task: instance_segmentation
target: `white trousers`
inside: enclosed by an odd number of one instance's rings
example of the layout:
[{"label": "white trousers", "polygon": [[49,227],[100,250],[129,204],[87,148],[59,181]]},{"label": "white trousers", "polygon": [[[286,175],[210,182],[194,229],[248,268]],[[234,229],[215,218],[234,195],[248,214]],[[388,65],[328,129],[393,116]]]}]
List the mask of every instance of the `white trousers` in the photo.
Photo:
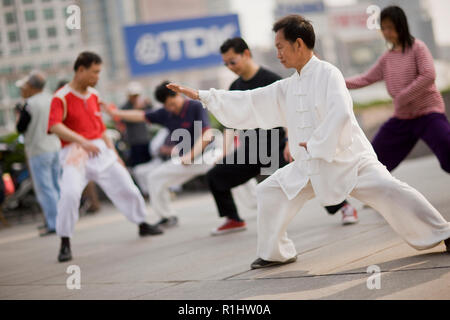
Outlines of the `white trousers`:
[{"label": "white trousers", "polygon": [[[181,185],[197,176],[206,174],[215,164],[209,160],[217,158],[217,150],[206,151],[203,158],[207,160],[197,164],[184,165],[170,160],[165,162],[147,175],[147,185],[149,192],[151,205],[153,210],[161,218],[173,215],[173,210],[170,205],[170,197],[169,188],[176,185]],[[245,184],[232,189],[232,194],[237,200],[236,205],[239,207],[252,208],[256,208],[256,181],[252,179]]]},{"label": "white trousers", "polygon": [[[79,208],[81,196],[83,190],[89,181],[95,181],[103,190],[117,208],[133,223],[138,224],[145,222],[146,216],[146,209],[145,202],[139,190],[131,178],[127,170],[121,165],[117,161],[114,154],[109,152],[103,142],[95,139],[94,141],[101,149],[101,155],[96,158],[88,158],[84,155],[82,150],[78,147],[78,151],[72,152],[76,146],[70,145],[64,148],[61,152],[60,162],[63,170],[60,182],[60,198],[58,202],[58,211],[56,225],[56,230],[59,237],[72,237],[75,224],[79,218]],[[107,166],[97,165],[100,163],[104,164],[110,162]],[[71,153],[75,155],[75,160]]]},{"label": "white trousers", "polygon": [[165,162],[160,158],[155,158],[150,161],[149,162],[137,165],[133,168],[132,169],[132,173],[134,177],[137,184],[144,194],[149,194],[148,186],[147,181],[147,176],[150,174]]},{"label": "white trousers", "polygon": [[[442,241],[450,237],[450,225],[432,205],[415,189],[393,177],[380,162],[371,162],[359,168],[357,184],[350,195],[373,208],[381,214],[392,228],[412,247],[419,250],[427,249],[436,246]],[[265,260],[274,261],[285,261],[297,255],[294,243],[288,238],[286,230],[289,223],[307,201],[315,197],[310,181],[300,192],[297,197],[289,201],[285,195],[275,177],[271,176],[257,186],[258,216],[258,231],[257,256]]]}]

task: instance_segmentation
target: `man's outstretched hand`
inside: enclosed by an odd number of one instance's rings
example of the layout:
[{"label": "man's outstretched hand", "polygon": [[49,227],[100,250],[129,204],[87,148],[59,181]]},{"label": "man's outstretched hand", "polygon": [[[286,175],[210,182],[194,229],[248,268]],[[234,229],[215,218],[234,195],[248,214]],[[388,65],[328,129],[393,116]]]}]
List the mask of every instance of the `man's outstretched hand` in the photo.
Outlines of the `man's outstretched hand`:
[{"label": "man's outstretched hand", "polygon": [[174,92],[181,93],[192,99],[197,100],[199,100],[199,95],[198,90],[190,89],[192,88],[183,87],[179,85],[174,83],[171,83],[167,85],[167,89],[168,88],[174,91]]}]

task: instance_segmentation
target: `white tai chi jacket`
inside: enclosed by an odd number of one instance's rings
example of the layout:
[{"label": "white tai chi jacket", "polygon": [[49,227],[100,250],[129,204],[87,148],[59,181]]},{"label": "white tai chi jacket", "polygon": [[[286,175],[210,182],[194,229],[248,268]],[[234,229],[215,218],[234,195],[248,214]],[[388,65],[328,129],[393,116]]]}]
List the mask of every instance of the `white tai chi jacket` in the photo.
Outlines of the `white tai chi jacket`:
[{"label": "white tai chi jacket", "polygon": [[[334,66],[313,56],[298,74],[297,70],[291,77],[276,82],[266,87],[245,91],[229,91],[212,89],[199,91],[199,97],[204,106],[224,125],[232,128],[241,129],[288,127],[290,153],[295,161],[275,172],[275,177],[289,200],[293,199],[310,180],[315,193],[322,205],[334,205],[342,202],[356,185],[358,169],[364,162],[377,160],[376,154],[357,122],[353,112],[353,104],[341,72]],[[299,142],[307,142],[307,150],[299,146]]]}]

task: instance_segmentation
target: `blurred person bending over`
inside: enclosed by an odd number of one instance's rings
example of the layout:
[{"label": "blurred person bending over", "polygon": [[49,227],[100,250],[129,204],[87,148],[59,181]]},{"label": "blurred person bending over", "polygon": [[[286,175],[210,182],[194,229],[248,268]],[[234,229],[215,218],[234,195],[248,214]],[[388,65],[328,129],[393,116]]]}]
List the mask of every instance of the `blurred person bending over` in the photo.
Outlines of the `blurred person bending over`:
[{"label": "blurred person bending over", "polygon": [[131,110],[115,110],[108,107],[107,112],[113,117],[117,117],[127,121],[142,122],[147,122],[164,126],[169,130],[169,134],[159,151],[160,155],[168,160],[161,164],[147,175],[147,185],[152,206],[155,212],[160,218],[158,225],[165,227],[177,226],[178,220],[171,209],[169,188],[176,185],[180,185],[197,176],[205,174],[212,168],[215,162],[222,154],[221,146],[214,142],[208,114],[198,101],[187,99],[182,95],[174,92],[166,87],[167,81],[159,85],[155,91],[156,99],[165,106],[155,111]]}]

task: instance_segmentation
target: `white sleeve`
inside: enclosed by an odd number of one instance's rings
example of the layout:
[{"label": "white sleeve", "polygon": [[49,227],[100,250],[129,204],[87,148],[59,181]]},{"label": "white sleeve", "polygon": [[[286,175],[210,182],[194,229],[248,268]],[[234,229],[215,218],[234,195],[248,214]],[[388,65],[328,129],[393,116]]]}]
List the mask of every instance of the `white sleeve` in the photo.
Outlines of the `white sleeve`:
[{"label": "white sleeve", "polygon": [[242,129],[252,129],[256,128],[269,129],[276,127],[285,127],[286,125],[284,110],[285,104],[286,79],[272,83],[268,86],[251,90],[243,91],[231,91],[212,89],[199,91],[199,97],[204,106],[224,125],[231,128]]}]

